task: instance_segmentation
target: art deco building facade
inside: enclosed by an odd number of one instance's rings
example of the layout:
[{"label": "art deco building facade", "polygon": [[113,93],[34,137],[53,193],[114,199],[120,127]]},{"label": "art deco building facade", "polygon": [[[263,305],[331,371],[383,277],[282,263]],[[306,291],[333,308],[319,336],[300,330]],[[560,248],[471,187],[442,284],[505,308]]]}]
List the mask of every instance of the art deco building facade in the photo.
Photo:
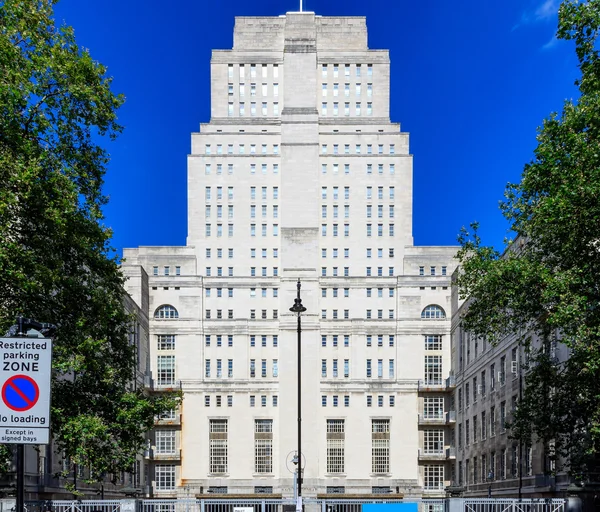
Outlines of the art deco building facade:
[{"label": "art deco building facade", "polygon": [[180,386],[184,393],[183,407],[159,419],[153,436],[152,487],[154,496],[190,496],[206,493],[293,495],[292,457],[296,448],[296,316],[288,311],[294,303],[298,279],[306,312],[302,317],[302,380],[304,495],[393,493],[440,496],[453,478],[453,379],[450,373],[450,284],[455,247],[414,247],[412,235],[412,162],[406,133],[389,120],[390,66],[388,51],[368,49],[366,19],[358,17],[321,17],[305,12],[276,17],[243,17],[235,20],[233,50],[213,51],[211,65],[211,120],[194,133],[188,163],[188,235],[186,247],[143,247],[125,250],[128,290],[139,305],[146,303],[150,319],[151,369],[155,392]]}]

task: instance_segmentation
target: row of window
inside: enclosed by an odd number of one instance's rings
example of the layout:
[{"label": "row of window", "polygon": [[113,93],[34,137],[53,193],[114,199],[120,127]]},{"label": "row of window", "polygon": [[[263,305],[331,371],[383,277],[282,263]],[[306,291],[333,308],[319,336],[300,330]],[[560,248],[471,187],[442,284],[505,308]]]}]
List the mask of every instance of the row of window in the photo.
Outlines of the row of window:
[{"label": "row of window", "polygon": [[[224,406],[233,407],[233,395],[228,395],[224,396],[215,394],[213,402],[211,395],[206,394],[204,397],[204,403],[205,407],[211,407],[213,403],[215,407],[220,407]],[[268,395],[259,395],[257,401],[257,395],[249,395],[250,402],[249,403],[250,407],[256,407],[258,403],[262,407],[267,407],[268,403]],[[278,395],[271,395],[271,407],[278,407]]]},{"label": "row of window", "polygon": [[[328,359],[322,359],[321,364],[321,378],[328,378],[328,367],[331,367],[330,377],[337,378],[343,375],[344,378],[350,378],[350,359],[343,359],[343,372],[338,370],[342,370],[342,368],[338,368],[338,359],[332,359],[330,365]],[[395,363],[394,359],[388,359],[388,373],[387,378],[391,379],[395,378]],[[378,379],[384,377],[384,359],[378,359],[376,365]],[[373,359],[366,359],[366,377],[369,378],[373,377]]]},{"label": "row of window", "polygon": [[[373,257],[374,251],[372,248],[366,248],[366,257],[369,259]],[[393,258],[395,254],[395,251],[393,247],[390,247],[387,252],[388,257]],[[377,248],[377,258],[383,258],[384,250],[383,248]],[[338,258],[339,253],[337,248],[333,248],[331,253],[331,257]],[[350,248],[343,248],[343,254],[344,258],[349,258]],[[322,258],[327,258],[328,252],[328,248],[322,248],[321,250]]]},{"label": "row of window", "polygon": [[[215,168],[215,175],[223,175],[223,171],[224,171],[222,163],[217,163],[214,168]],[[213,172],[213,164],[207,163],[205,166],[205,175],[211,175]],[[234,175],[234,164],[230,162],[227,166],[227,175]],[[276,175],[279,174],[279,164],[276,163],[271,165],[272,173]],[[266,176],[268,172],[268,165],[264,162],[261,166],[261,173]],[[252,163],[250,166],[250,174],[255,176],[256,172],[256,164]]]},{"label": "row of window", "polygon": [[322,78],[328,78],[330,73],[332,73],[333,78],[337,78],[339,75],[339,69],[342,68],[344,72],[344,77],[350,77],[352,68],[354,71],[354,76],[358,77],[362,77],[364,68],[366,68],[366,77],[373,77],[373,64],[367,64],[365,65],[358,63],[355,64],[321,64],[321,70]]},{"label": "row of window", "polygon": [[[385,153],[384,144],[377,144],[377,153],[374,153],[374,144],[355,144],[353,153],[351,150],[351,144],[345,144],[343,146],[339,144],[331,144],[333,155],[349,155],[353,154],[360,155],[385,155],[383,154],[395,155],[395,144],[388,144],[388,153]],[[257,154],[266,155],[270,154],[275,155],[280,155],[280,144],[272,144],[271,148],[271,153],[269,153],[268,144],[250,144],[247,147],[244,142],[237,144],[237,153],[242,155],[249,154],[253,155]],[[223,144],[216,144],[216,152],[213,153],[212,144],[205,144],[205,150],[204,154],[208,156],[215,155],[235,155],[234,144],[228,144],[225,153]],[[329,144],[321,144],[321,154],[325,155],[329,154]],[[246,154],[246,146],[249,152]],[[363,147],[367,148],[363,153]]]},{"label": "row of window", "polygon": [[[366,96],[370,98],[373,96],[373,84],[369,82],[367,83],[365,88],[361,82],[357,82],[359,83],[355,83],[353,89],[357,98],[361,97],[364,91],[366,91]],[[340,92],[340,83],[335,82],[334,84],[322,83],[322,97],[327,97],[330,91],[333,97],[338,97]],[[350,97],[351,91],[351,83],[343,83],[343,87],[344,97]],[[331,89],[329,89],[329,85],[332,85]]]},{"label": "row of window", "polygon": [[[228,419],[209,419],[209,474],[226,474],[228,470]],[[372,419],[371,460],[371,473],[388,474],[390,470],[390,419]],[[326,420],[327,458],[326,456],[327,473],[343,473],[345,465],[345,420]],[[273,437],[273,429],[272,420],[255,420],[254,471],[258,473],[272,473]],[[262,422],[258,426],[256,422]]]},{"label": "row of window", "polygon": [[[279,236],[279,225],[273,223],[270,231],[268,224],[264,223],[260,225],[260,236],[265,237],[269,235],[269,230],[273,236]],[[378,237],[383,237],[385,231],[387,231],[387,235],[391,237],[395,236],[395,224],[389,224],[386,230],[384,230],[384,224],[381,223],[376,225],[376,232]],[[341,235],[341,229],[339,223],[332,223],[330,232],[331,236],[336,237]],[[214,232],[217,238],[224,236],[224,224],[220,223],[216,223]],[[205,236],[210,238],[213,234],[213,224],[206,222],[205,229]],[[366,237],[372,237],[375,231],[372,223],[366,223]],[[251,222],[250,227],[250,237],[257,237],[257,224]],[[234,237],[234,224],[230,223],[226,225],[227,231],[227,236]],[[350,226],[348,222],[343,225],[343,237],[350,237]],[[327,236],[328,232],[328,224],[321,224],[321,236]],[[210,218],[210,206],[206,206],[206,219]],[[278,218],[278,211],[275,205],[273,212],[273,218]],[[217,210],[217,218],[222,218],[222,211]],[[230,218],[233,217],[233,208],[232,208]],[[256,218],[255,213],[250,218]]]},{"label": "row of window", "polygon": [[[220,223],[216,223],[214,232],[216,237],[222,237],[224,234],[224,224]],[[213,233],[213,225],[208,222],[205,226],[205,237],[211,237]],[[234,223],[230,223],[226,225],[228,238],[234,236]],[[279,236],[279,224],[272,224],[271,231],[272,236]],[[254,237],[257,236],[257,225],[253,222],[250,226],[250,236]],[[260,232],[263,237],[268,236],[268,224],[262,224]],[[210,214],[207,208],[207,212]]]},{"label": "row of window", "polygon": [[[205,175],[213,175],[213,168],[216,175],[220,176],[224,174],[224,164],[220,163],[215,164],[209,163],[205,163]],[[335,175],[340,174],[340,164],[335,163],[329,168],[328,164],[322,164],[321,169],[322,174],[324,175],[328,174],[330,168],[332,174]],[[260,163],[260,170],[262,175],[267,175],[269,171],[268,163]],[[271,173],[278,176],[280,170],[278,162],[271,164]],[[234,175],[234,163],[227,163],[227,175]],[[251,162],[250,167],[250,175],[257,175],[257,164]],[[346,162],[343,166],[344,174],[346,175],[350,175],[350,164]],[[373,164],[367,164],[366,169],[366,175],[373,175]],[[382,175],[384,174],[384,164],[377,164],[377,174]],[[388,171],[390,175],[395,175],[395,164],[388,164]]]},{"label": "row of window", "polygon": [[[350,407],[350,396],[345,394],[342,398],[338,395],[321,395],[321,407],[328,407],[330,403],[332,407],[336,407],[341,406],[343,397],[343,407]],[[377,407],[384,407],[385,400],[384,399],[385,395],[379,395],[375,396],[375,402],[372,395],[366,395],[366,403],[367,407],[373,407],[376,402]],[[388,395],[388,407],[395,407],[395,395]]]},{"label": "row of window", "polygon": [[[351,102],[343,102],[343,116],[349,116],[353,114],[355,116],[361,116],[363,112],[363,102],[358,102],[354,103],[354,110],[352,113],[350,108]],[[328,110],[328,102],[322,102],[321,107],[321,116],[327,116],[329,111],[331,115],[336,116],[340,115],[340,104],[335,101],[331,103],[331,108],[332,109]],[[372,102],[366,102],[366,116],[372,116],[373,112],[373,106]]]},{"label": "row of window", "polygon": [[[230,334],[225,335],[217,334],[205,334],[205,347],[211,347],[214,341],[214,346],[219,347],[234,347],[234,335]],[[330,346],[334,348],[340,346],[349,347],[351,335],[347,334],[339,335],[321,335],[321,346],[324,347]],[[161,351],[175,350],[176,346],[176,335],[170,334],[157,335],[157,349]],[[261,347],[267,347],[270,338],[272,347],[278,347],[278,335],[263,335],[250,335],[249,338],[250,347],[256,347],[259,339]],[[424,349],[427,351],[437,351],[442,350],[442,335],[424,335]],[[375,335],[365,335],[365,341],[366,347],[383,347],[386,335],[382,334]],[[387,336],[387,344],[390,348],[395,346],[395,335],[391,334]],[[336,363],[333,364],[335,369]]]},{"label": "row of window", "polygon": [[[430,270],[429,275],[434,276],[436,276],[437,268],[436,266],[430,266],[429,268]],[[419,266],[419,275],[424,277],[425,273],[425,266]],[[446,277],[447,273],[447,266],[441,266],[441,275]]]},{"label": "row of window", "polygon": [[[496,451],[466,460],[458,462],[458,473],[459,485],[470,484],[474,484],[519,477],[519,446],[515,444],[509,448],[504,448],[500,449],[498,455]],[[532,460],[533,452],[531,446],[525,446],[523,449],[524,460],[523,469],[524,476],[531,476],[533,473]]]},{"label": "row of window", "polygon": [[[158,355],[157,360],[157,378],[156,382],[158,386],[171,386],[176,384],[175,375],[175,355]],[[442,385],[442,355],[427,355],[424,359],[425,385]],[[215,378],[233,378],[234,359],[216,359],[215,370]],[[260,359],[260,377],[265,378],[269,377],[269,368],[268,359]],[[256,359],[250,359],[249,366],[249,378],[255,378],[259,373]],[[278,370],[279,366],[278,359],[271,359],[270,376],[278,378]],[[205,359],[205,378],[212,378],[212,359]],[[490,427],[495,435],[495,408],[492,408],[490,414]],[[367,378],[373,377],[372,360],[367,360],[366,374]],[[377,377],[383,377],[383,359],[378,359],[377,364]],[[343,369],[344,377],[349,377],[350,365],[349,360],[345,358]],[[390,378],[393,378],[394,370],[394,362],[391,358],[388,362],[388,370]],[[327,361],[325,358],[322,362],[322,376],[327,377]],[[462,424],[459,424],[459,447],[462,447]],[[333,360],[335,364],[332,368],[334,377],[338,375],[337,360]],[[466,439],[469,440],[469,420],[466,420]],[[504,429],[505,408],[503,414],[501,410],[501,424]],[[504,401],[501,406],[505,407]]]},{"label": "row of window", "polygon": [[[342,267],[343,273],[341,272],[339,267],[330,267],[331,274],[328,274],[328,267],[321,267],[321,277],[350,277],[350,267]],[[384,277],[384,267],[365,267],[365,277]],[[216,274],[213,276],[212,267],[205,267],[205,277],[223,277],[225,276],[224,267],[216,267]],[[269,277],[268,267],[260,267],[260,273],[257,272],[257,267],[250,267],[250,276],[255,277],[259,276],[264,277]],[[394,267],[388,267],[387,272],[387,277],[394,277]],[[272,267],[272,271],[271,276],[275,277],[279,277],[278,267]],[[227,277],[234,277],[233,267],[227,267]]]},{"label": "row of window", "polygon": [[[374,271],[372,267],[365,267],[365,277],[384,277],[384,267],[376,267]],[[350,267],[343,267],[343,275],[339,271],[339,267],[331,267],[331,277],[337,277],[341,276],[348,277],[350,276]],[[328,267],[321,267],[321,277],[328,277]],[[388,277],[394,277],[394,267],[388,267],[387,274]]]},{"label": "row of window", "polygon": [[[233,309],[227,309],[227,317],[224,316],[224,310],[220,309],[216,309],[216,314],[214,317],[212,314],[212,309],[205,309],[205,318],[208,319],[234,319],[234,314]],[[262,309],[261,312],[260,319],[269,319],[267,309]],[[250,319],[258,319],[256,309],[250,309]],[[272,313],[272,319],[278,319],[278,310],[273,308]]]},{"label": "row of window", "polygon": [[[340,168],[340,164],[335,163],[331,165],[331,173],[335,175],[339,174]],[[326,176],[329,172],[329,168],[328,164],[322,164],[321,169],[321,173]],[[366,175],[373,175],[373,164],[366,164]],[[343,164],[344,174],[346,175],[350,175],[350,164],[348,163]],[[384,174],[384,164],[377,164],[377,174],[382,175]],[[395,175],[395,164],[388,164],[388,171],[390,175]]]},{"label": "row of window", "polygon": [[[224,155],[224,148],[223,144],[216,144],[216,153],[213,153],[211,144],[205,144],[205,155],[214,155],[212,154],[220,155]],[[272,144],[271,154],[275,155],[279,155],[279,151],[280,147],[279,144]],[[260,154],[264,155],[268,155],[268,144],[261,144],[260,149],[261,149]],[[257,144],[249,144],[249,154],[257,154]],[[246,145],[243,142],[238,145],[238,150],[239,154],[245,154]],[[228,144],[226,154],[230,155],[234,155],[234,144]]]},{"label": "row of window", "polygon": [[[227,296],[227,297],[232,298],[234,295],[234,288],[215,288],[216,292],[216,297],[219,298]],[[250,288],[249,290],[251,299],[257,297],[257,288]],[[205,296],[209,298],[215,295],[212,294],[213,289],[211,288],[205,288]],[[260,296],[264,298],[268,297],[268,288],[262,288],[260,292]],[[272,298],[278,298],[278,288],[271,288]]]},{"label": "row of window", "polygon": [[[172,273],[172,269],[173,267],[169,265],[164,265],[163,268],[163,275],[168,276],[173,275]],[[154,276],[158,276],[159,274],[159,266],[154,264],[152,272]],[[181,266],[175,266],[174,269],[174,275],[179,276],[181,275]]]},{"label": "row of window", "polygon": [[[365,316],[366,319],[375,319],[375,318],[380,320],[384,318],[384,310],[382,309],[375,310],[367,309]],[[337,309],[330,310],[330,316],[328,316],[328,309],[321,309],[321,319],[332,319],[334,320],[342,318],[339,314],[339,310]],[[395,309],[388,309],[387,319],[395,319]],[[350,317],[349,309],[343,309],[343,319],[349,319]],[[376,315],[375,317],[374,311],[376,311]]]},{"label": "row of window", "polygon": [[[228,205],[225,207],[220,204],[216,206],[216,218],[220,219],[224,218],[225,209],[227,213],[227,218],[232,219],[234,218],[234,205]],[[213,210],[212,206],[209,204],[205,206],[205,218],[210,219],[212,215]],[[256,218],[257,214],[257,205],[250,205],[250,218]],[[278,205],[272,205],[272,218],[278,218],[278,214],[279,210]],[[268,216],[268,205],[262,205],[261,210],[261,214],[264,219]]]},{"label": "row of window", "polygon": [[[347,155],[351,155],[351,144],[343,144],[343,152],[341,152],[341,145],[337,144],[332,144],[332,154],[337,155],[342,154]],[[370,155],[374,154],[372,144],[366,144],[366,152],[363,152],[363,144],[355,144],[354,149],[354,154],[359,155],[365,154]],[[321,144],[321,154],[325,155],[329,154],[329,149],[330,145],[323,143],[325,144]],[[377,144],[377,155],[384,155],[384,144]],[[389,144],[388,149],[388,155],[395,155],[395,144]]]},{"label": "row of window", "polygon": [[[332,200],[339,200],[339,187],[335,186],[331,187],[332,196]],[[227,186],[227,200],[234,200],[234,186]],[[212,200],[212,186],[205,186],[205,196],[206,200]],[[223,199],[223,186],[216,186],[216,199],[219,200]],[[373,199],[373,186],[366,186],[366,200]],[[321,199],[328,199],[329,187],[323,186],[321,189]],[[274,200],[279,199],[279,186],[272,186],[272,196]],[[384,199],[384,186],[377,186],[377,199]],[[395,199],[395,187],[391,185],[388,189],[388,196],[390,200]],[[250,186],[250,200],[256,200],[256,186]],[[267,199],[268,191],[268,187],[265,186],[261,188],[261,199]],[[344,199],[350,199],[350,186],[344,186]]]},{"label": "row of window", "polygon": [[[366,297],[370,298],[376,296],[380,298],[384,298],[384,288],[375,288],[377,289],[370,288],[366,288]],[[338,290],[340,289],[333,287],[335,288],[321,288],[321,297],[326,298],[328,295],[329,290],[334,298],[338,297]],[[395,288],[388,288],[386,296],[390,297],[394,297],[395,293]],[[349,288],[344,288],[344,297],[349,297]],[[346,294],[346,290],[348,290],[348,294]],[[376,291],[374,294],[374,289]]]},{"label": "row of window", "polygon": [[[205,267],[205,276],[208,277],[225,277],[224,271],[224,267],[216,267],[216,274],[213,276],[212,267]],[[260,275],[257,272],[257,267],[250,267],[250,277],[256,277]],[[227,277],[234,277],[233,267],[227,267]],[[278,267],[272,267],[272,277],[279,277]],[[260,276],[264,277],[268,277],[267,271],[267,267],[262,267],[261,269]]]},{"label": "row of window", "polygon": [[[321,186],[321,199],[328,199],[328,194],[329,188],[331,188],[332,194],[332,200],[339,200],[339,187],[337,186],[330,187],[326,186]],[[366,186],[366,199],[369,200],[373,199],[373,186]],[[384,186],[377,186],[377,199],[384,199]],[[395,199],[395,186],[389,186],[388,191],[389,199],[391,200]],[[344,186],[344,199],[349,199],[350,193],[350,186]]]},{"label": "row of window", "polygon": [[[485,369],[481,370],[480,376],[475,375],[470,382],[464,383],[464,391],[465,407],[469,407],[472,398],[473,403],[476,403],[479,396],[486,397],[488,388],[488,374],[489,376],[489,390],[493,392],[496,387],[496,381],[500,386],[504,386],[506,382],[507,368],[507,360],[505,355],[500,358],[498,371],[496,374],[496,363],[491,363],[489,367],[489,372]],[[515,346],[512,351],[511,372],[514,379],[518,377],[518,350]],[[459,410],[463,409],[463,388],[459,388],[458,393],[458,402]]]},{"label": "row of window", "polygon": [[[212,248],[205,248],[205,257],[208,259],[212,258],[213,252]],[[223,258],[224,252],[222,248],[216,248],[216,255],[217,259]],[[250,248],[250,258],[257,258],[257,248]],[[228,258],[231,259],[234,257],[234,249],[230,247],[227,251]],[[268,251],[267,248],[261,248],[261,258],[267,258]],[[272,248],[272,258],[278,258],[278,248]]]},{"label": "row of window", "polygon": [[[496,406],[491,406],[489,411],[481,411],[480,415],[475,415],[470,419],[466,419],[464,425],[464,447],[469,446],[471,442],[476,443],[480,440],[486,440],[488,436],[488,430],[490,438],[496,436]],[[507,406],[506,401],[501,401],[499,408],[499,421],[500,433],[504,434],[506,432],[507,412]],[[462,423],[458,424],[458,445],[459,449],[463,447],[463,432]],[[517,401],[517,397],[513,395],[512,402],[512,407],[513,413],[516,408]]]},{"label": "row of window", "polygon": [[[330,232],[331,236],[335,237],[339,236],[341,231],[339,223],[332,223]],[[387,235],[391,237],[395,236],[395,224],[388,224]],[[374,229],[373,228],[373,224],[369,223],[366,226],[366,236],[369,237],[373,236]],[[343,236],[346,237],[350,236],[350,226],[348,222],[343,225]],[[377,224],[377,236],[380,237],[384,236],[384,224]],[[321,236],[327,236],[328,232],[328,224],[321,224]],[[264,229],[266,225],[263,224]]]},{"label": "row of window", "polygon": [[[260,90],[262,97],[279,97],[279,83],[270,83],[272,84],[264,83],[259,84],[261,89],[257,89],[257,83],[253,82],[248,84],[249,88],[248,90],[251,97],[257,97],[257,90]],[[238,95],[240,99],[245,97],[246,93],[246,82],[238,82]],[[228,96],[230,97],[234,96],[234,83],[228,83]],[[269,85],[271,85],[271,91],[269,95]],[[266,102],[262,104],[266,105]]]},{"label": "row of window", "polygon": [[[272,116],[279,116],[280,113],[279,104],[278,102],[271,103],[271,111],[269,114],[268,103],[263,101],[260,106],[260,115],[265,116],[271,115]],[[237,110],[239,117],[247,116],[246,103],[241,101],[238,104],[238,110]],[[258,111],[257,110],[257,102],[250,102],[249,113],[251,117],[256,116]],[[235,106],[234,102],[228,102],[228,116],[233,116],[235,111]]]},{"label": "row of window", "polygon": [[[216,190],[216,199],[218,200],[223,199],[223,191],[224,187],[218,186],[213,188],[217,189]],[[233,200],[234,196],[234,186],[227,186],[227,200]],[[205,186],[205,196],[206,200],[211,200],[213,187],[209,186]],[[275,200],[279,198],[279,186],[272,186],[272,196]],[[267,195],[268,187],[261,187],[261,199],[267,199]],[[252,200],[256,199],[256,187],[252,186],[250,189],[250,197]]]},{"label": "row of window", "polygon": [[[250,78],[255,78],[257,75],[259,69],[261,78],[266,78],[270,75],[274,78],[279,78],[279,68],[278,64],[269,65],[267,64],[238,64],[240,65],[228,64],[228,79],[234,79],[234,69],[237,70],[237,77],[243,80],[246,76],[246,70],[248,70]],[[268,73],[270,69],[272,73]]]},{"label": "row of window", "polygon": [[[446,317],[445,312],[439,305],[428,305],[421,311],[421,319],[443,319]],[[159,319],[174,319],[179,318],[178,310],[171,305],[161,305],[155,311],[154,318]],[[366,313],[366,319],[372,318],[372,310],[367,308]],[[377,318],[383,318],[383,310],[377,310]],[[321,315],[322,318],[327,319],[327,310],[323,309]],[[206,318],[210,318],[210,310],[206,309]],[[389,310],[389,317],[393,318],[394,310]],[[230,314],[229,318],[233,318],[233,310],[228,310]],[[251,309],[251,318],[255,318],[252,313],[257,310]],[[337,318],[337,310],[334,310],[334,318]],[[233,296],[233,289],[228,287],[228,294],[230,290]],[[262,310],[264,315],[266,316],[266,310]],[[348,310],[344,310],[345,317]],[[221,318],[223,316],[217,316],[217,318]],[[274,317],[276,317],[276,313],[274,313]],[[350,290],[345,288],[344,290]],[[218,312],[223,310],[217,310]]]},{"label": "row of window", "polygon": [[[329,215],[334,219],[341,218],[341,209],[339,205],[333,205],[330,210],[327,205],[321,205],[321,218],[326,219]],[[367,205],[366,210],[366,218],[373,218],[375,217],[373,205]],[[350,219],[350,205],[343,205],[343,218]],[[377,218],[384,218],[384,205],[377,205]],[[395,218],[395,205],[388,205],[388,214],[389,218]],[[266,207],[263,206],[263,216],[266,216]]]}]

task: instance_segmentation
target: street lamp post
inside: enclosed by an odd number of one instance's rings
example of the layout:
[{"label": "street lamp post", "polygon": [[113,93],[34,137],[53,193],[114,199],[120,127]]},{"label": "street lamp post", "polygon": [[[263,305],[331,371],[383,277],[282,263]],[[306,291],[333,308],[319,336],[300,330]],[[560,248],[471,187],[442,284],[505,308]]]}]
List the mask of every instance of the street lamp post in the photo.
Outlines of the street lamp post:
[{"label": "street lamp post", "polygon": [[297,500],[296,507],[297,512],[302,512],[302,462],[301,439],[301,351],[301,314],[307,310],[302,304],[300,293],[301,286],[300,279],[298,279],[297,286],[297,296],[294,301],[294,305],[289,310],[297,315],[297,408],[298,412],[297,425],[297,453],[298,461],[296,477]]}]

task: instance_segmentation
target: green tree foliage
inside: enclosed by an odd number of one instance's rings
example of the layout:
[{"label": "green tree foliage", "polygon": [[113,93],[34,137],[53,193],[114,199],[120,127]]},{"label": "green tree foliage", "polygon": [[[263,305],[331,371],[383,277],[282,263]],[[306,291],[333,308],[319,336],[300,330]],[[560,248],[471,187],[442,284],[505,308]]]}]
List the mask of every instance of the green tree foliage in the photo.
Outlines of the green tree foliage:
[{"label": "green tree foliage", "polygon": [[[532,350],[532,363],[526,373],[526,388],[512,425],[512,435],[526,441],[531,439],[543,442],[554,458],[565,461],[565,466],[572,474],[591,479],[599,477],[600,439],[600,61],[596,41],[600,24],[600,0],[581,2],[567,0],[560,6],[557,38],[575,41],[581,76],[577,81],[581,97],[576,101],[566,101],[561,114],[552,114],[538,131],[538,143],[533,161],[526,165],[520,183],[508,185],[501,208],[517,237],[515,243],[509,243],[504,254],[481,244],[475,224],[461,232],[459,258],[463,269],[457,281],[461,297],[471,299],[463,322],[466,329],[495,343],[507,336],[517,336],[522,344]],[[567,347],[570,357],[566,362],[558,362],[550,349],[555,336]]]},{"label": "green tree foliage", "polygon": [[88,51],[77,46],[72,28],[54,26],[53,14],[54,0],[0,0],[0,332],[6,332],[19,312],[36,320],[59,324],[54,347],[52,391],[52,431],[59,448],[75,463],[92,467],[96,475],[129,469],[144,440],[144,433],[152,427],[154,415],[175,405],[178,396],[152,397],[131,385],[136,366],[135,346],[128,341],[132,320],[124,308],[123,276],[109,244],[111,233],[102,223],[102,207],[107,201],[101,190],[109,154],[96,143],[103,137],[114,138],[121,131],[116,112],[125,99],[111,92],[111,78],[106,76],[106,68],[93,60]]}]

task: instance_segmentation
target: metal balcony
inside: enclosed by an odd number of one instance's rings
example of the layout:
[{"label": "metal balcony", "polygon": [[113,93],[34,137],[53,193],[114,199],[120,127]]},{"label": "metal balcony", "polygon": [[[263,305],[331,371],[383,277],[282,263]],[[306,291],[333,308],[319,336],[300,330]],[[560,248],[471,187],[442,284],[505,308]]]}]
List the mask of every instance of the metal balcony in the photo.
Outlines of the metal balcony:
[{"label": "metal balcony", "polygon": [[446,453],[443,449],[435,451],[426,451],[420,447],[418,457],[420,461],[444,461],[446,458]]},{"label": "metal balcony", "polygon": [[441,392],[450,391],[456,388],[456,380],[455,376],[451,376],[446,379],[420,380],[418,382],[418,388],[419,392]]}]

